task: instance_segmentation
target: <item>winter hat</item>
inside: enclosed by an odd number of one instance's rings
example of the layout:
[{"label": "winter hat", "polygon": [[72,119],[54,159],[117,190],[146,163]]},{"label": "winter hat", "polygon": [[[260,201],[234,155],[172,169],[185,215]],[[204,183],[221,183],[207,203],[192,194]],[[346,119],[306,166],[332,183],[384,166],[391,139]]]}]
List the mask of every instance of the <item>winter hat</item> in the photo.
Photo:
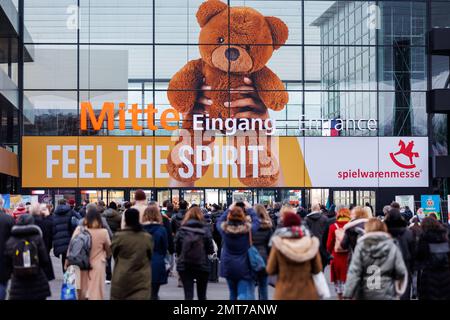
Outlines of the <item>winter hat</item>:
[{"label": "winter hat", "polygon": [[20,216],[19,216],[17,221],[17,225],[29,225],[34,224],[34,219],[32,215],[28,214],[24,214]]},{"label": "winter hat", "polygon": [[138,189],[137,191],[136,189],[135,196],[135,200],[137,201],[141,201],[146,200],[146,196],[144,191],[140,189]]},{"label": "winter hat", "polygon": [[300,226],[301,221],[300,216],[293,212],[286,212],[283,217],[283,226],[285,227]]},{"label": "winter hat", "polygon": [[68,204],[71,206],[75,206],[75,200],[73,199],[69,199]]}]

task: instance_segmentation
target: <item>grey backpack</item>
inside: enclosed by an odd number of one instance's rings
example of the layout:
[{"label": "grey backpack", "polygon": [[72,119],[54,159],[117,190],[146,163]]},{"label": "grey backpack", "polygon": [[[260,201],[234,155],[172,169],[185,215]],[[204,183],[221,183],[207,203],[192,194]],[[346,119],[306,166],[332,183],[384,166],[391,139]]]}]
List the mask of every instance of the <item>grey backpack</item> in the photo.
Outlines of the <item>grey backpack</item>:
[{"label": "grey backpack", "polygon": [[70,243],[67,256],[68,264],[78,266],[82,270],[91,270],[90,261],[90,253],[92,240],[91,236],[89,232],[85,227],[81,226],[80,229],[80,233],[73,238]]}]

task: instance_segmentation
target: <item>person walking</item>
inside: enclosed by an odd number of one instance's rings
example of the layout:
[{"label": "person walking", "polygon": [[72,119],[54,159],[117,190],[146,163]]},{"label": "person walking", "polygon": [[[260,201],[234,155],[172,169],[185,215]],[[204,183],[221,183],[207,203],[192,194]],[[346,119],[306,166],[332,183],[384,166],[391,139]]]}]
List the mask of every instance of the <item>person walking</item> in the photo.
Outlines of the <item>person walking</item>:
[{"label": "person walking", "polygon": [[78,217],[69,205],[67,205],[65,199],[60,199],[52,217],[53,243],[53,254],[61,259],[62,268],[64,273],[64,268],[66,260],[66,256],[69,244],[73,233],[75,229],[75,227],[72,222],[72,218],[78,219]]},{"label": "person walking", "polygon": [[187,212],[188,204],[185,200],[180,200],[179,204],[178,205],[178,210],[176,214],[172,216],[172,230],[175,235],[176,235],[177,231],[181,226],[184,218],[185,213]]},{"label": "person walking", "polygon": [[419,300],[450,300],[450,251],[448,231],[447,228],[434,218],[426,217],[421,222],[422,233],[419,238],[417,249],[417,258],[418,278],[417,282],[418,296]]},{"label": "person walking", "polygon": [[358,238],[364,234],[364,227],[366,223],[370,217],[367,215],[367,211],[363,207],[357,206],[350,210],[351,221],[344,226],[345,234],[343,239],[341,245],[343,249],[349,250],[349,259],[351,259],[351,255],[355,248],[357,243]]},{"label": "person walking", "polygon": [[[89,259],[91,270],[80,270],[80,286],[81,292],[79,300],[103,300],[105,296],[105,276],[106,260],[111,254],[111,241],[107,229],[103,228],[101,215],[95,208],[88,208],[83,222],[83,226],[91,236],[91,246]],[[76,237],[82,231],[81,226],[78,226],[74,232],[72,239]]]},{"label": "person walking", "polygon": [[[148,203],[146,195],[144,191],[140,189],[138,189],[137,191],[136,189],[134,196],[135,202],[133,206],[130,207],[133,208],[139,211],[140,215],[140,220],[141,224],[143,222],[143,218],[144,212],[148,205]],[[125,225],[124,216],[122,216],[121,227],[121,228],[125,228]]]},{"label": "person walking", "polygon": [[6,262],[5,261],[5,255],[4,255],[6,244],[10,236],[11,230],[14,225],[15,221],[9,214],[7,214],[4,208],[4,200],[0,195],[0,301],[5,300],[6,296],[6,292],[8,284],[8,280],[10,277],[5,267]]},{"label": "person walking", "polygon": [[125,227],[115,234],[111,245],[112,253],[115,263],[111,285],[111,300],[149,300],[151,297],[151,263],[153,248],[153,242],[152,237],[149,233],[144,231],[140,222],[140,216],[139,211],[133,208],[125,211],[124,215]]},{"label": "person walking", "polygon": [[328,217],[322,213],[324,208],[321,209],[321,207],[318,203],[312,206],[312,212],[307,215],[305,219],[306,224],[310,231],[312,235],[318,238],[320,243],[319,251],[321,256],[322,266],[324,268],[329,264],[330,260],[330,256],[326,249],[326,238],[328,234],[324,234],[328,231]]},{"label": "person walking", "polygon": [[[272,220],[269,215],[265,207],[258,203],[255,207],[255,211],[258,218],[260,222],[260,226],[256,232],[252,234],[253,245],[257,248],[259,253],[263,259],[267,263],[268,258],[270,249],[269,247],[269,243],[273,233],[273,225]],[[268,300],[268,278],[266,270],[256,275],[257,276],[258,296],[259,300]]]},{"label": "person walking", "polygon": [[16,225],[12,227],[10,237],[6,244],[4,254],[6,274],[11,278],[11,286],[9,292],[9,300],[44,300],[51,295],[49,281],[54,280],[54,274],[52,264],[43,240],[41,229],[35,225],[33,216],[29,214],[24,214],[19,217]]},{"label": "person walking", "polygon": [[53,224],[52,219],[45,204],[33,203],[30,207],[30,213],[34,219],[34,224],[40,228],[41,230],[45,246],[46,246],[47,253],[51,253],[50,252],[52,248],[53,238]]},{"label": "person walking", "polygon": [[250,247],[250,232],[254,233],[259,229],[260,223],[254,211],[249,204],[245,204],[245,212],[239,205],[243,203],[234,203],[222,215],[217,222],[217,228],[222,237],[222,250],[220,268],[220,273],[222,277],[226,278],[230,295],[230,300],[254,300],[254,275],[250,267],[248,255],[248,251]]},{"label": "person walking", "polygon": [[175,240],[175,249],[178,257],[177,262],[177,270],[181,278],[183,286],[185,300],[194,300],[194,280],[197,285],[197,292],[198,300],[206,300],[208,280],[210,271],[210,265],[208,255],[215,254],[210,226],[205,223],[202,211],[199,207],[192,207],[185,215],[183,222],[176,235]]},{"label": "person walking", "polygon": [[416,243],[414,235],[412,231],[407,227],[407,223],[399,210],[395,208],[392,208],[385,217],[384,222],[387,226],[388,232],[397,243],[402,253],[403,259],[407,268],[409,277],[408,278],[408,284],[405,293],[401,296],[401,300],[411,300],[411,290],[412,276],[414,272],[414,263],[416,252]]},{"label": "person walking", "polygon": [[332,224],[329,228],[327,239],[327,251],[333,258],[330,264],[330,281],[334,284],[336,293],[340,301],[343,297],[344,285],[345,285],[348,268],[348,250],[342,248],[341,244],[345,233],[344,227],[350,220],[350,210],[346,207],[338,209],[336,217],[336,222]]},{"label": "person walking", "polygon": [[[103,211],[102,216],[105,219],[107,224],[113,235],[119,230],[120,230],[121,225],[122,217],[118,210],[117,205],[114,201],[111,201],[107,209]],[[110,284],[112,277],[112,263],[111,258],[110,256],[107,260],[106,269],[106,284]]]},{"label": "person walking", "polygon": [[159,300],[159,294],[160,286],[166,284],[168,275],[166,269],[165,262],[165,258],[168,251],[168,238],[166,230],[162,223],[162,217],[159,208],[156,204],[154,204],[147,207],[144,212],[143,221],[143,230],[151,234],[153,241],[153,252],[151,264],[152,273],[151,286],[152,287],[151,296],[151,300]]},{"label": "person walking", "polygon": [[365,225],[365,234],[357,240],[357,244],[355,248],[349,268],[344,293],[344,298],[350,299],[367,300],[391,300],[398,299],[405,291],[407,284],[408,272],[403,259],[402,254],[395,241],[387,232],[387,227],[385,223],[376,218],[370,218]]},{"label": "person walking", "polygon": [[277,280],[275,285],[274,300],[316,300],[320,298],[312,276],[319,275],[322,271],[322,267],[319,249],[320,246],[319,239],[310,235],[309,230],[302,226],[300,217],[293,210],[284,212],[283,223],[283,227],[278,229],[278,232],[271,238],[272,245],[267,264],[266,270],[269,275],[277,275]]}]

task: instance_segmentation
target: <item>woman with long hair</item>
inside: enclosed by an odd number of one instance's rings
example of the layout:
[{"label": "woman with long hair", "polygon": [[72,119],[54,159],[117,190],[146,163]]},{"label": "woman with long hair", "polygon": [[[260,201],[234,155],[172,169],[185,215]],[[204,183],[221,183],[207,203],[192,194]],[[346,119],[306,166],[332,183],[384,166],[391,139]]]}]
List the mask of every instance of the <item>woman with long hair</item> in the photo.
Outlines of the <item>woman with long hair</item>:
[{"label": "woman with long hair", "polygon": [[159,300],[159,291],[161,285],[167,284],[167,278],[168,276],[165,265],[165,259],[168,249],[168,235],[162,221],[162,217],[158,205],[154,204],[148,206],[145,210],[142,218],[143,222],[143,229],[151,235],[153,240],[152,274],[152,300]]},{"label": "woman with long hair", "polygon": [[[90,270],[81,270],[80,275],[80,300],[103,300],[105,295],[105,276],[106,260],[111,254],[111,241],[107,230],[103,228],[103,225],[100,213],[94,207],[88,210],[83,222],[83,226],[91,236],[91,247],[89,260],[91,268]],[[82,231],[79,225],[75,230],[72,239],[73,239]]]},{"label": "woman with long hair", "polygon": [[230,300],[254,300],[254,275],[251,269],[248,254],[251,242],[250,235],[259,229],[260,222],[250,204],[236,203],[231,205],[229,209],[225,211],[216,223],[217,227],[223,239],[220,269],[221,276],[226,278],[230,294]]},{"label": "woman with long hair", "polygon": [[151,235],[143,230],[140,221],[140,214],[137,209],[132,208],[125,210],[124,217],[125,228],[115,233],[112,243],[112,254],[115,262],[115,266],[113,272],[111,287],[111,300],[149,300],[151,296],[151,262],[153,247]]},{"label": "woman with long hair", "polygon": [[[252,234],[253,245],[257,248],[259,253],[266,263],[270,251],[269,244],[271,237],[273,233],[273,226],[272,221],[265,207],[261,204],[257,204],[254,208],[257,216],[260,222],[260,226],[256,232]],[[257,275],[258,296],[259,300],[268,300],[268,276],[265,270]]]},{"label": "woman with long hair", "polygon": [[329,228],[327,240],[327,250],[329,254],[333,256],[330,265],[330,279],[333,284],[334,282],[335,289],[339,299],[343,299],[342,298],[348,267],[348,250],[342,248],[341,243],[345,233],[344,227],[350,220],[350,210],[344,207],[339,209],[336,215],[336,222],[332,224]]},{"label": "woman with long hair", "polygon": [[185,300],[193,300],[194,296],[194,281],[196,281],[197,287],[197,292],[198,300],[206,300],[207,287],[210,270],[210,265],[208,255],[214,254],[214,249],[212,237],[211,228],[205,223],[202,211],[199,207],[195,206],[187,211],[182,221],[181,226],[178,230],[175,240],[175,251],[178,257],[177,262],[177,270],[181,278],[184,290]]}]

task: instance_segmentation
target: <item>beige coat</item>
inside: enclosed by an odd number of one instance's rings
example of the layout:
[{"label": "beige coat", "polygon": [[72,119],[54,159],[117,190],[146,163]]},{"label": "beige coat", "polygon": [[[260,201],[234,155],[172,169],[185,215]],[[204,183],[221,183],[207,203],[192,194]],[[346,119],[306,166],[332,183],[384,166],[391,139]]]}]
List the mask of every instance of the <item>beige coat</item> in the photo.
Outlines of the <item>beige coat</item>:
[{"label": "beige coat", "polygon": [[[143,221],[143,217],[145,209],[149,206],[148,205],[147,200],[143,200],[139,201],[136,201],[135,206],[134,204],[131,208],[137,209],[139,211],[140,217],[140,221],[142,225]],[[125,214],[123,214],[122,217],[121,225],[121,229],[125,229],[126,226],[125,221]]]},{"label": "beige coat", "polygon": [[[80,273],[80,284],[81,294],[78,300],[83,300],[87,299],[92,300],[103,300],[105,297],[105,276],[106,258],[111,255],[111,248],[110,250],[111,242],[107,230],[102,228],[98,229],[92,229],[86,228],[91,235],[92,240],[91,244],[90,259],[91,270],[82,270]],[[74,237],[80,233],[80,227],[77,227],[72,237]]]},{"label": "beige coat", "polygon": [[302,238],[282,238],[278,236],[273,236],[272,241],[273,245],[268,259],[267,268],[268,275],[277,275],[278,279],[276,283],[274,295],[274,300],[315,300],[320,299],[314,284],[312,276],[322,271],[322,265],[319,250],[319,242],[317,238],[306,236]]}]

